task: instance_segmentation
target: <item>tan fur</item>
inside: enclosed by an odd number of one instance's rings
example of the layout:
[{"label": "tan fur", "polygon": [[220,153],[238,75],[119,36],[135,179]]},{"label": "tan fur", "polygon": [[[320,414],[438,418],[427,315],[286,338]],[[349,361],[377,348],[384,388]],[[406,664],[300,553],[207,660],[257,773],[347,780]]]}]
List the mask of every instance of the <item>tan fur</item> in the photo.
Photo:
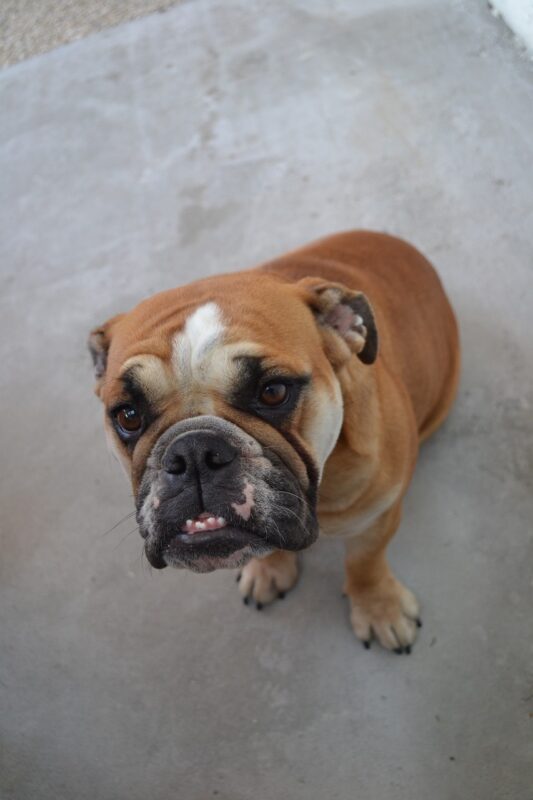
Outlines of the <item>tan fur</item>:
[{"label": "tan fur", "polygon": [[298,562],[296,553],[285,551],[277,551],[264,558],[254,558],[243,568],[238,580],[239,591],[246,600],[251,599],[257,604],[261,605],[269,603],[282,596],[294,587],[298,579]]},{"label": "tan fur", "polygon": [[[107,374],[99,380],[98,393],[108,407],[120,400],[122,385],[119,379],[128,365],[139,363],[143,380],[162,414],[141,440],[133,453],[132,477],[135,488],[150,450],[160,433],[179,418],[208,412],[227,418],[279,451],[304,482],[305,470],[302,460],[273,427],[231,408],[226,384],[234,355],[255,353],[267,358],[270,364],[293,374],[311,374],[313,390],[306,393],[291,423],[291,434],[322,472],[318,508],[322,534],[347,538],[346,591],[351,601],[354,632],[366,641],[373,632],[386,648],[408,647],[415,637],[418,606],[412,595],[390,573],[384,550],[399,525],[402,499],[413,475],[419,444],[445,419],[455,395],[459,372],[459,342],[455,318],[435,270],[419,252],[405,242],[383,234],[352,232],[329,237],[250,271],[211,278],[149,298],[128,314],[112,319]],[[350,342],[314,320],[316,289],[323,284],[364,293],[372,305],[379,337],[379,355],[374,364],[362,363],[357,356],[365,342],[366,329],[358,323]],[[211,345],[203,366],[187,367],[188,386],[181,385],[175,346],[196,308],[215,302],[225,331]],[[274,598],[273,585],[285,585],[289,573],[296,581],[294,554],[276,553],[247,565],[242,580],[255,571],[261,578],[253,596],[260,603]],[[102,343],[109,332],[104,325],[93,334]],[[321,299],[323,306],[334,299],[334,293]]]},{"label": "tan fur", "polygon": [[[322,276],[363,291],[371,298],[380,338],[380,356],[372,368],[363,367],[353,358],[339,372],[345,407],[344,424],[337,446],[327,462],[320,489],[319,516],[324,534],[349,529],[350,522],[371,509],[396,486],[401,487],[400,496],[363,534],[358,533],[347,547],[346,572],[346,592],[351,600],[353,629],[360,638],[369,639],[372,631],[386,648],[391,649],[414,642],[416,628],[409,620],[418,615],[418,606],[410,593],[406,604],[404,587],[392,577],[384,555],[386,547],[399,525],[401,502],[415,467],[419,441],[428,437],[445,418],[456,393],[460,364],[458,330],[453,313],[434,269],[417,250],[396,238],[363,232],[336,235],[292,254],[271,266],[295,277],[304,277],[315,271]],[[398,643],[388,632],[391,627],[402,635]]]}]

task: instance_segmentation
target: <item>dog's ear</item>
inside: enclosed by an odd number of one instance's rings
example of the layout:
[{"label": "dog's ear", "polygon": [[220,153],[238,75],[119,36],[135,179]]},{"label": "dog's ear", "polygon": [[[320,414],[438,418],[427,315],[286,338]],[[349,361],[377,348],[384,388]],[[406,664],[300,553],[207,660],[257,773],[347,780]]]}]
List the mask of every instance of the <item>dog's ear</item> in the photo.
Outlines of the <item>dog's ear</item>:
[{"label": "dog's ear", "polygon": [[104,379],[107,365],[107,361],[108,351],[110,346],[113,329],[117,323],[124,315],[120,314],[113,317],[105,323],[91,331],[88,338],[88,346],[93,362],[96,383],[95,391],[98,396]]},{"label": "dog's ear", "polygon": [[304,289],[307,301],[313,312],[324,337],[327,354],[335,364],[346,360],[354,352],[364,364],[373,364],[378,354],[378,336],[373,312],[370,303],[363,293],[351,290],[342,284],[324,281],[319,278],[305,278],[299,282],[299,286]]}]

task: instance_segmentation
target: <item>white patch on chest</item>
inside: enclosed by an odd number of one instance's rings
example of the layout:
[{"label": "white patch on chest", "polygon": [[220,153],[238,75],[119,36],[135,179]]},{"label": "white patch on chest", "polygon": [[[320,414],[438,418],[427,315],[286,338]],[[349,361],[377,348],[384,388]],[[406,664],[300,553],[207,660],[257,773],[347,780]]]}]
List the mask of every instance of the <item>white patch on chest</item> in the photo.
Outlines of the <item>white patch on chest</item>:
[{"label": "white patch on chest", "polygon": [[376,502],[360,511],[355,513],[351,518],[338,521],[334,519],[328,519],[320,520],[321,532],[325,535],[347,538],[358,535],[369,529],[384,513],[390,509],[400,496],[402,487],[401,484],[397,484],[379,498]]}]

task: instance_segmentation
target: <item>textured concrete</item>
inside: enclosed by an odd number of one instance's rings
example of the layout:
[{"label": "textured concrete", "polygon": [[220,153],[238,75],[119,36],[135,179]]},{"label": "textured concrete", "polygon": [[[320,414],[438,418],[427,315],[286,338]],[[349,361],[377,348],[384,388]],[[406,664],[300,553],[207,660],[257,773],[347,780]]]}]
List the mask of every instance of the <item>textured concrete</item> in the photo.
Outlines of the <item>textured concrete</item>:
[{"label": "textured concrete", "polygon": [[[2,75],[2,200],[0,325],[2,432],[0,610],[1,800],[145,800],[351,799],[366,800],[527,800],[533,788],[532,386],[533,100],[532,66],[513,49],[511,35],[479,3],[377,1],[197,1],[114,29],[4,71]],[[129,489],[106,450],[85,347],[87,329],[153,291],[201,275],[252,264],[321,234],[357,225],[386,229],[415,241],[438,264],[462,323],[465,380],[450,422],[423,450],[391,558],[399,576],[415,589],[423,602],[425,624],[412,656],[399,658],[376,649],[366,652],[350,633],[341,587],[342,547],[321,542],[306,556],[302,583],[285,602],[260,614],[242,606],[231,574],[150,573],[140,560],[141,543],[130,520],[103,534],[132,509]]]},{"label": "textured concrete", "polygon": [[177,1],[169,0],[60,0],[0,0],[0,67],[9,65],[47,51],[56,47],[129,20],[157,11],[162,13]]}]

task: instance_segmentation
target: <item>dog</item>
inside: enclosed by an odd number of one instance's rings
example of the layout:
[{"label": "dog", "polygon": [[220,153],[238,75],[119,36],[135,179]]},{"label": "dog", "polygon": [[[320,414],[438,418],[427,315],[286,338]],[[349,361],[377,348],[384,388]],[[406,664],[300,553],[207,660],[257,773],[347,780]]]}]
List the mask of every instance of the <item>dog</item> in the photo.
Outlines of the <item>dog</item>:
[{"label": "dog", "polygon": [[352,630],[368,649],[373,638],[390,651],[409,653],[421,623],[417,598],[393,574],[386,560],[386,547],[400,524],[402,503],[415,467],[419,445],[444,422],[456,394],[460,367],[460,348],[456,319],[436,271],[420,252],[400,239],[381,233],[354,231],[330,236],[251,270],[206,278],[156,295],[92,331],[88,340],[97,379],[95,392],[105,405],[105,428],[110,445],[132,480],[138,522],[148,561],[156,569],[169,566],[203,572],[221,568],[239,568],[238,587],[245,602],[253,601],[259,609],[289,591],[298,580],[298,552],[308,548],[319,536],[344,538],[346,551],[344,591],[350,603]]}]

